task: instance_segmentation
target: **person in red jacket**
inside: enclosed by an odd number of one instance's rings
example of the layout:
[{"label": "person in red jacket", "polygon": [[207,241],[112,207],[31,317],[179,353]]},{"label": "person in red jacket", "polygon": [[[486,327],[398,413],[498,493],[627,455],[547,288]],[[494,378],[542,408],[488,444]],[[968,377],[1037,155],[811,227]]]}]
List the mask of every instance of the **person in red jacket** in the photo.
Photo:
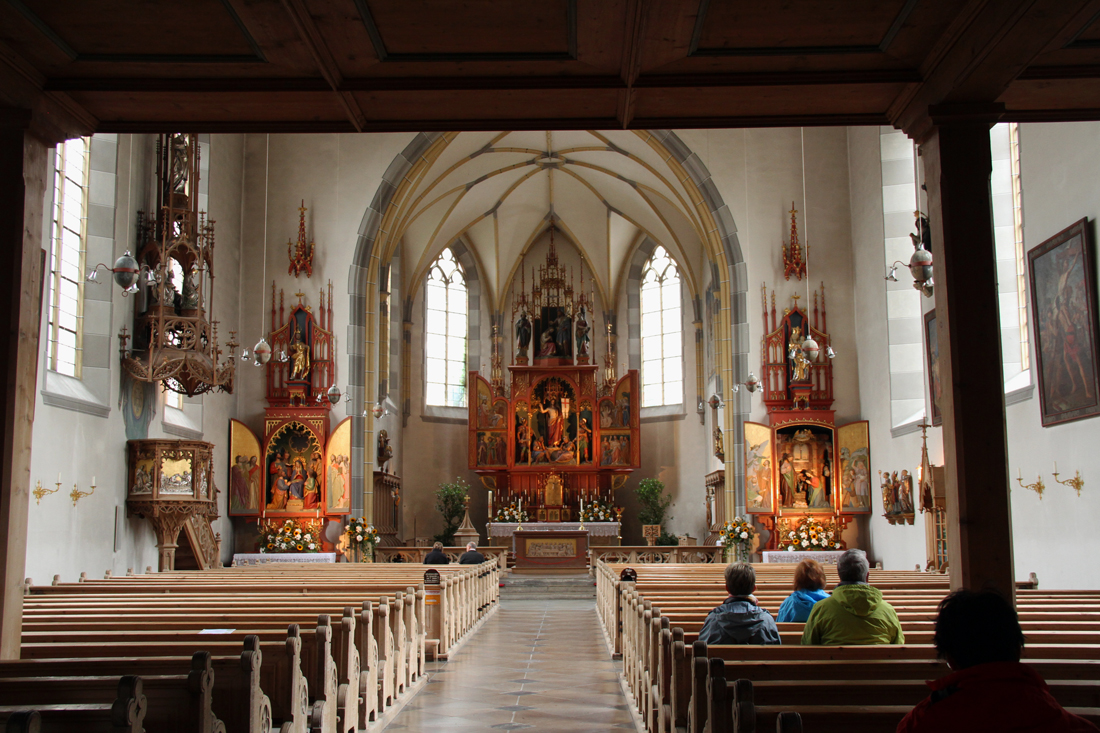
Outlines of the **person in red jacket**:
[{"label": "person in red jacket", "polygon": [[1040,675],[1020,660],[1024,639],[1016,612],[1003,597],[992,591],[975,592],[963,589],[950,594],[940,603],[933,641],[939,657],[946,661],[953,673],[928,683],[932,693],[911,711],[898,726],[897,733],[946,733],[980,731],[1063,733],[1096,733],[1099,729],[1091,723],[1064,710],[1054,698]]}]

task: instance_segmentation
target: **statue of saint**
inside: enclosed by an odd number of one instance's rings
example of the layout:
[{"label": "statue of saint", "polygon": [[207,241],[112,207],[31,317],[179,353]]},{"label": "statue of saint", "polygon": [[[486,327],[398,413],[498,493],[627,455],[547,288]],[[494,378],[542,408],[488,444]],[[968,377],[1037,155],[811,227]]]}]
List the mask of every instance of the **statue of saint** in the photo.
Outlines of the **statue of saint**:
[{"label": "statue of saint", "polygon": [[171,193],[186,193],[186,187],[189,175],[190,154],[188,134],[172,134],[169,142],[170,150],[170,176],[169,180]]},{"label": "statue of saint", "polygon": [[791,333],[791,339],[788,346],[789,351],[792,353],[792,382],[808,381],[811,362],[801,348],[802,340],[800,327],[794,327]]},{"label": "statue of saint", "polygon": [[589,352],[590,336],[589,337],[590,328],[586,319],[585,309],[582,306],[575,325],[576,334],[575,335],[577,350],[577,356],[588,356]]},{"label": "statue of saint", "polygon": [[526,311],[523,311],[519,320],[516,324],[516,335],[518,342],[518,356],[522,357],[526,357],[531,340],[532,332],[532,327]]},{"label": "statue of saint", "polygon": [[194,310],[198,308],[199,302],[199,294],[192,275],[185,274],[183,279],[181,299],[181,308],[187,310]]},{"label": "statue of saint", "polygon": [[293,342],[290,348],[292,360],[291,379],[305,379],[308,375],[311,367],[309,349],[307,345],[302,341],[301,333],[295,324]]},{"label": "statue of saint", "polygon": [[386,472],[386,466],[393,456],[393,450],[388,437],[388,432],[384,429],[379,432],[377,442],[377,464],[382,471]]}]

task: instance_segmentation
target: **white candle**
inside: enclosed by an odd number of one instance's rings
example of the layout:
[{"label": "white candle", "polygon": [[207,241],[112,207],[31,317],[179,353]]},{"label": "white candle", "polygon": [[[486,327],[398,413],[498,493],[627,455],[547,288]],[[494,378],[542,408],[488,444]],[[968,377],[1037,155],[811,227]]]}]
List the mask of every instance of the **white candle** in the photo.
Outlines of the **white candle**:
[{"label": "white candle", "polygon": [[522,511],[522,497],[520,497],[517,501],[517,513],[523,512]]},{"label": "white candle", "polygon": [[94,487],[97,485],[96,482],[96,477],[93,475],[91,484],[93,488]]},{"label": "white candle", "polygon": [[582,516],[583,516],[584,510],[584,501],[582,498],[580,501],[580,511]]},{"label": "white candle", "polygon": [[57,477],[57,481],[56,483],[60,484],[61,482],[61,473],[60,470]]},{"label": "white candle", "polygon": [[1057,474],[1058,472],[1057,463],[1055,459],[1053,466],[1054,464],[1054,473]]}]

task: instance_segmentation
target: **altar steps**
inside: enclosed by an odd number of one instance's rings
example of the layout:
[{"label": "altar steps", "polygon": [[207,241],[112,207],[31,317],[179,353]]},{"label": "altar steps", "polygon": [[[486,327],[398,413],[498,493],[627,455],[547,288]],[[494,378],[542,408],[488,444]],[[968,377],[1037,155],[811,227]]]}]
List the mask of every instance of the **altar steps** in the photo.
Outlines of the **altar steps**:
[{"label": "altar steps", "polygon": [[596,599],[595,581],[586,571],[573,574],[546,575],[509,573],[502,577],[500,590],[502,599]]}]

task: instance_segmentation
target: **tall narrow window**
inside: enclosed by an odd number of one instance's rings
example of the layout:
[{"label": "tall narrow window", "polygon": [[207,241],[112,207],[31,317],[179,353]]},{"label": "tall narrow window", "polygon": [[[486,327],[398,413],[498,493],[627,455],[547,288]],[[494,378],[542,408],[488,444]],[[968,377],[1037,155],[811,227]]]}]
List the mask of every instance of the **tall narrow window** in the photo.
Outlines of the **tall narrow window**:
[{"label": "tall narrow window", "polygon": [[446,248],[429,270],[425,292],[426,315],[425,320],[425,352],[426,404],[432,406],[467,407],[467,338],[468,296],[464,273],[450,248]]},{"label": "tall narrow window", "polygon": [[51,241],[49,273],[48,369],[77,378],[81,377],[83,273],[86,237],[89,137],[67,141],[57,146],[54,159],[54,204],[52,212]]},{"label": "tall narrow window", "polygon": [[992,162],[991,185],[995,248],[997,262],[1000,309],[1000,319],[1005,389],[1006,393],[1030,386],[1027,309],[1027,288],[1024,254],[1022,208],[1022,193],[1020,181],[1019,132],[1016,123],[999,123],[990,129],[990,138]]},{"label": "tall narrow window", "polygon": [[681,282],[677,266],[665,249],[659,245],[643,269],[640,291],[641,319],[642,407],[682,404],[683,399]]}]

